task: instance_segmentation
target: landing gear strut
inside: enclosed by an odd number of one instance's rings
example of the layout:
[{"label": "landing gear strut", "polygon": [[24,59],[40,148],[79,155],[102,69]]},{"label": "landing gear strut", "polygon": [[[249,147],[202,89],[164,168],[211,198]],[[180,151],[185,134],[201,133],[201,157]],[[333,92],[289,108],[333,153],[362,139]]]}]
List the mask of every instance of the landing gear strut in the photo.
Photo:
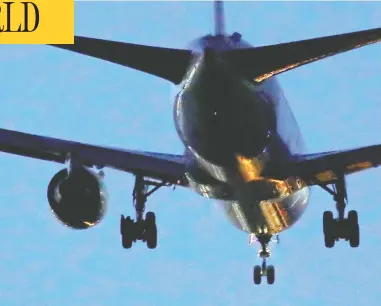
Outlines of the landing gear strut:
[{"label": "landing gear strut", "polygon": [[[254,268],[253,272],[253,276],[254,284],[259,285],[261,282],[263,276],[267,277],[267,283],[271,285],[272,284],[274,283],[275,279],[275,269],[273,265],[267,265],[267,260],[271,255],[270,249],[269,248],[269,244],[271,241],[272,236],[264,234],[265,235],[261,235],[257,236],[257,240],[261,245],[261,249],[258,254],[259,257],[262,258],[262,265],[256,265]],[[279,239],[277,236],[277,241],[279,244]]]},{"label": "landing gear strut", "polygon": [[332,189],[322,184],[321,187],[332,195],[336,203],[336,208],[338,213],[338,217],[334,219],[332,211],[325,211],[323,215],[323,228],[325,245],[327,248],[331,248],[335,245],[335,241],[342,239],[349,240],[350,246],[354,248],[359,246],[360,240],[358,219],[358,215],[356,211],[352,210],[348,212],[348,217],[345,219],[345,209],[348,202],[344,175],[340,175],[334,184]]},{"label": "landing gear strut", "polygon": [[[140,240],[146,242],[148,249],[155,249],[157,245],[157,235],[156,218],[154,212],[147,212],[144,219],[143,217],[146,206],[145,205],[148,197],[160,188],[164,186],[169,186],[171,185],[164,182],[160,183],[152,181],[146,180],[141,176],[136,176],[134,189],[133,190],[133,203],[136,213],[136,220],[134,220],[128,216],[121,215],[120,227],[120,231],[122,238],[122,244],[123,248],[128,249],[132,247],[133,242]],[[150,191],[148,190],[150,186],[155,186]]]}]

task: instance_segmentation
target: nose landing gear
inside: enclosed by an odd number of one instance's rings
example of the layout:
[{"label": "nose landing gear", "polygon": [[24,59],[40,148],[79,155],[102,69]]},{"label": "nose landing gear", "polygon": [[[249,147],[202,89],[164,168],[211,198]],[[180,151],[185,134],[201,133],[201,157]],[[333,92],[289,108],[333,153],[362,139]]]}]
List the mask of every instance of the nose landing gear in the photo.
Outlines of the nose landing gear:
[{"label": "nose landing gear", "polygon": [[[152,181],[144,180],[144,177],[140,176],[136,176],[135,184],[133,192],[133,203],[136,213],[136,220],[134,220],[128,216],[121,215],[120,226],[120,231],[122,238],[122,244],[123,248],[128,249],[132,247],[133,242],[139,240],[146,242],[148,249],[155,249],[157,246],[157,234],[156,217],[153,212],[147,212],[144,219],[143,217],[145,209],[145,204],[148,197],[160,188],[164,186],[171,186],[165,182],[160,183]],[[148,191],[150,185],[155,187],[152,190]]]},{"label": "nose landing gear", "polygon": [[[258,265],[254,266],[253,275],[254,284],[258,285],[261,284],[262,277],[267,277],[267,283],[271,285],[275,283],[275,269],[273,265],[267,265],[267,259],[270,258],[271,254],[269,247],[269,243],[271,242],[272,235],[263,234],[265,235],[258,235],[257,238],[258,241],[261,245],[261,249],[257,255],[262,259],[262,265]],[[279,237],[277,236],[276,242],[279,243]]]}]

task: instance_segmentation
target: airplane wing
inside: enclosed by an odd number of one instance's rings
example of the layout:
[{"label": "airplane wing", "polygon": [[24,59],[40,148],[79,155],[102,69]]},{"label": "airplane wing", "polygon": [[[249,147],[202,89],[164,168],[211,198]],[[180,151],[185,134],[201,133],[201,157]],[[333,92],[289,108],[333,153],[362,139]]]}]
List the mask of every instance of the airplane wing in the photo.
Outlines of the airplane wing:
[{"label": "airplane wing", "polygon": [[175,84],[179,84],[185,74],[192,57],[192,52],[188,50],[174,49],[134,44],[108,40],[79,36],[75,36],[74,44],[55,44],[51,46],[79,53],[118,64],[154,75],[167,80]]},{"label": "airplane wing", "polygon": [[186,181],[183,177],[186,170],[186,162],[184,156],[118,149],[98,146],[40,136],[4,129],[0,129],[0,151],[43,160],[51,161],[64,164],[71,157],[84,166],[101,168],[108,167],[127,172],[138,174],[178,185],[186,186]]},{"label": "airplane wing", "polygon": [[381,166],[381,144],[349,150],[326,152],[322,153],[310,154],[297,156],[295,160],[289,165],[284,173],[286,175],[290,174],[298,176],[304,180],[310,185],[327,185],[333,182],[341,174],[345,175],[354,173],[371,168]]}]

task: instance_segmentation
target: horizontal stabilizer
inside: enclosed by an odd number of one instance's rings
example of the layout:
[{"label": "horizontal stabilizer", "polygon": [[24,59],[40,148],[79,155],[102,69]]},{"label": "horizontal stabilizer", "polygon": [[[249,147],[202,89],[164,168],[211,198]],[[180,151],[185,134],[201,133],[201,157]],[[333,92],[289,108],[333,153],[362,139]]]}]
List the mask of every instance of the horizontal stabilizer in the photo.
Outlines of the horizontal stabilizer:
[{"label": "horizontal stabilizer", "polygon": [[235,66],[238,70],[245,78],[259,82],[278,74],[321,59],[377,42],[381,40],[381,28],[355,32],[338,35],[329,36],[299,41],[267,46],[227,51],[224,56],[228,62]]},{"label": "horizontal stabilizer", "polygon": [[145,72],[167,80],[175,84],[179,84],[185,74],[191,59],[191,51],[140,45],[100,39],[79,36],[75,36],[74,44],[56,44],[51,46],[72,51],[108,61]]}]

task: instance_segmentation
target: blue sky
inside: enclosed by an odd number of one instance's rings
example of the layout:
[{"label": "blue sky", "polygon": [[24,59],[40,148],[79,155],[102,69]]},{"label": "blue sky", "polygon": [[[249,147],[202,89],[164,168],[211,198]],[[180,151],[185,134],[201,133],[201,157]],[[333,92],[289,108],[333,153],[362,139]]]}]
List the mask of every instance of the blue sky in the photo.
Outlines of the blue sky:
[{"label": "blue sky", "polygon": [[[377,281],[381,265],[377,259],[381,253],[381,186],[381,172],[377,168],[347,178],[351,207],[358,210],[361,229],[361,246],[352,250],[347,243],[341,242],[333,249],[324,248],[322,229],[322,211],[335,208],[330,196],[316,187],[313,191],[309,207],[300,222],[281,235],[281,244],[274,247],[271,262],[278,268],[275,286],[254,286],[252,282],[252,267],[259,262],[256,248],[247,246],[248,236],[230,225],[216,204],[184,189],[162,189],[150,198],[149,209],[156,211],[160,233],[158,249],[151,251],[139,242],[130,251],[122,250],[119,232],[120,213],[133,215],[131,201],[132,175],[106,170],[106,182],[110,195],[109,213],[100,225],[87,231],[73,231],[60,225],[49,211],[45,190],[53,175],[64,167],[56,164],[0,153],[2,206],[0,213],[0,305],[93,305],[258,305],[267,302],[276,305],[379,305],[381,284]],[[45,46],[2,46],[0,51],[2,72],[0,99],[1,103],[0,124],[4,128],[101,145],[182,154],[182,146],[176,134],[172,120],[174,88],[167,82],[151,76],[102,61]],[[380,143],[381,85],[381,43],[311,64],[281,75],[279,79],[304,134],[311,153]],[[144,44],[183,48],[194,38],[213,31],[211,2],[76,2],[75,22],[76,34]],[[240,2],[228,2],[226,6],[227,31],[240,31],[246,40],[255,45],[264,45],[371,28],[380,26],[381,4],[376,2]]]}]

